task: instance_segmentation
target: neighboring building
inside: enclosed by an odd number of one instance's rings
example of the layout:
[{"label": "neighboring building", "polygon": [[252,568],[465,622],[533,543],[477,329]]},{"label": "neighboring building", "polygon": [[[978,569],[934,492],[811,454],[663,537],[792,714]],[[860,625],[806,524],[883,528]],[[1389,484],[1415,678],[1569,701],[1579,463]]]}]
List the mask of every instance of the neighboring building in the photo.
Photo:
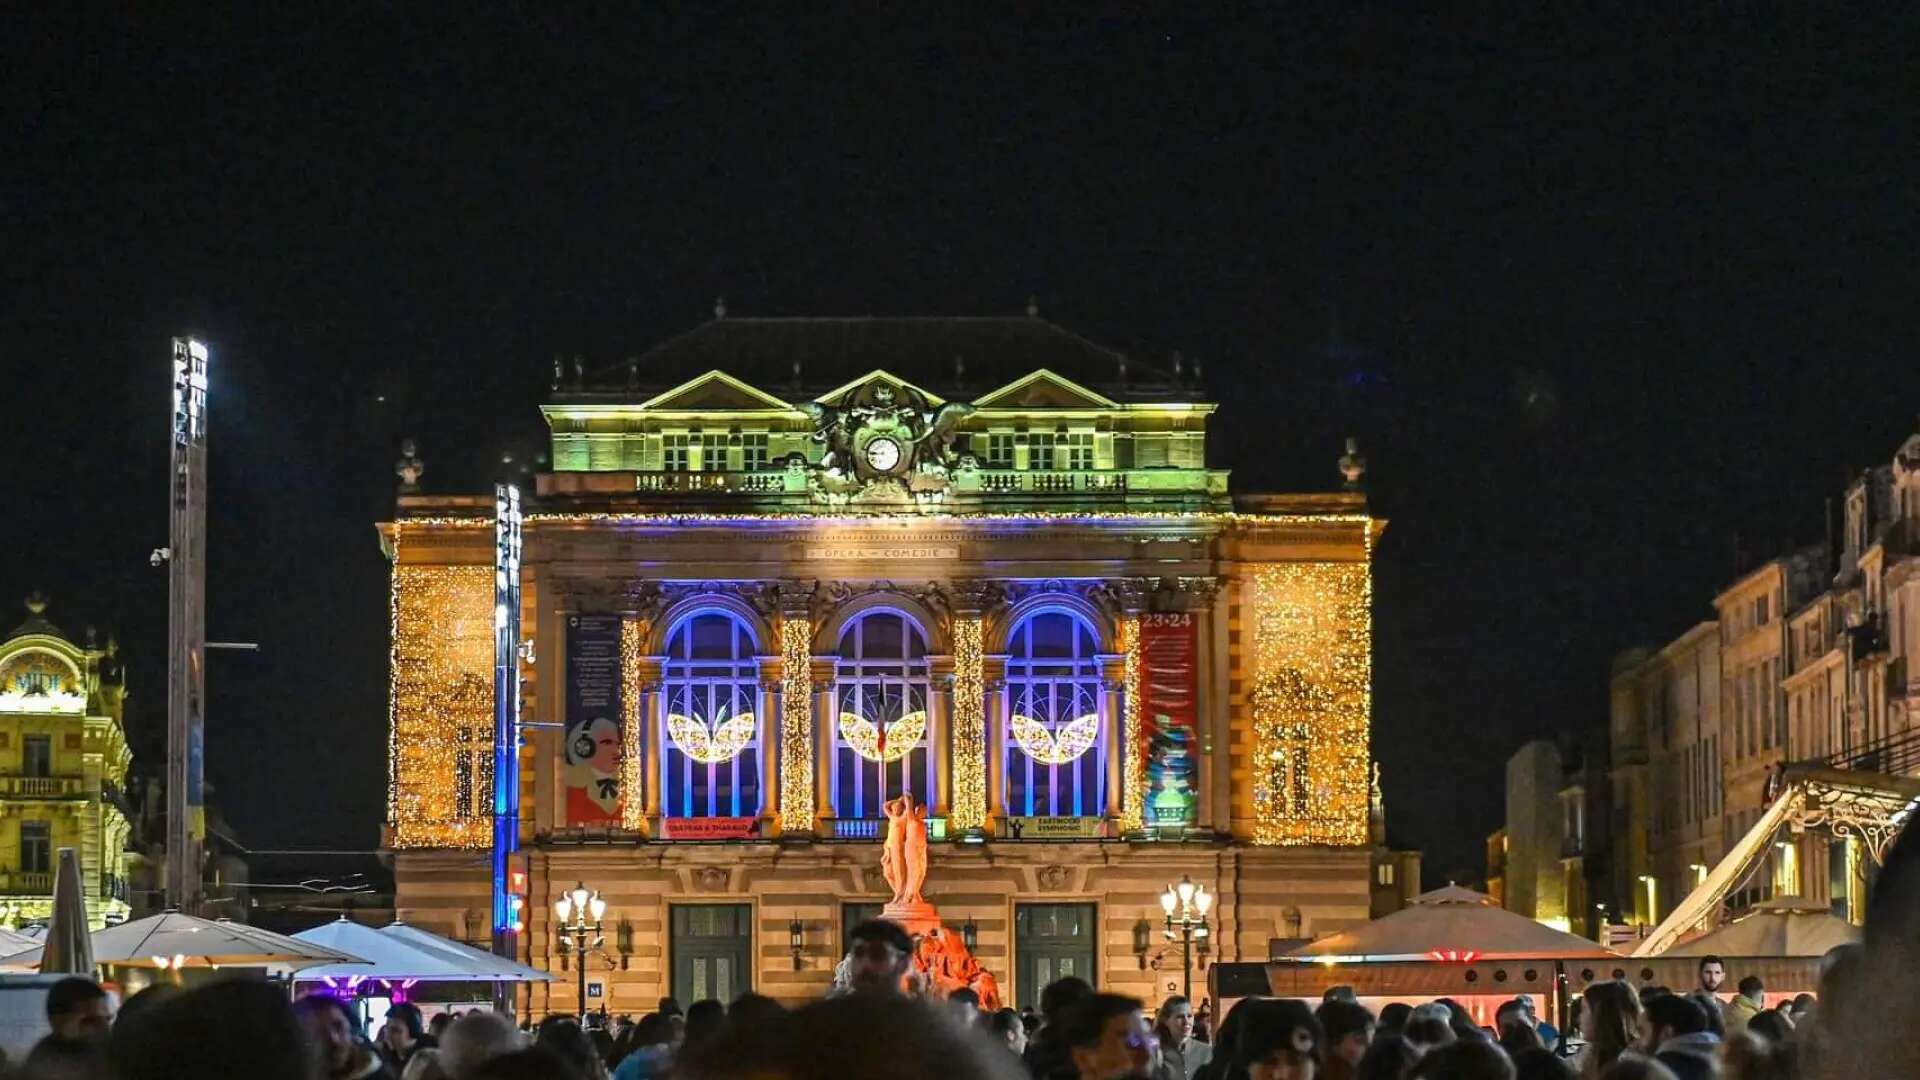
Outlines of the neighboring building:
[{"label": "neighboring building", "polygon": [[1566,776],[1559,748],[1553,741],[1542,739],[1527,743],[1509,759],[1506,770],[1507,820],[1504,830],[1505,852],[1501,904],[1510,910],[1564,930],[1571,926],[1565,902],[1565,883],[1561,860],[1567,824],[1562,794]]},{"label": "neighboring building", "polygon": [[1406,907],[1422,890],[1422,853],[1419,849],[1391,843],[1387,829],[1386,813],[1379,775],[1379,766],[1374,767],[1369,825],[1371,856],[1370,918],[1380,918]]},{"label": "neighboring building", "polygon": [[27,600],[28,619],[0,641],[0,804],[6,820],[0,824],[0,920],[12,926],[49,917],[58,849],[71,846],[80,854],[90,923],[96,927],[127,917],[126,850],[129,828],[122,792],[131,758],[122,721],[126,697],[125,675],[112,640],[97,648],[91,633],[78,645],[45,617],[45,601],[38,597]]},{"label": "neighboring building", "polygon": [[[552,899],[581,880],[606,896],[606,952],[589,968],[594,994],[614,1012],[642,1012],[661,996],[726,998],[750,988],[790,1001],[820,995],[844,952],[846,926],[879,910],[882,801],[907,790],[931,808],[932,862],[925,889],[951,928],[965,926],[1010,1003],[1033,1002],[1043,984],[1065,973],[1157,1000],[1166,971],[1146,970],[1163,887],[1186,874],[1214,892],[1212,959],[1265,960],[1269,940],[1321,935],[1367,919],[1383,864],[1400,883],[1418,872],[1375,851],[1370,819],[1371,550],[1383,527],[1357,489],[1358,455],[1341,459],[1349,490],[1334,494],[1235,496],[1204,452],[1210,405],[1198,388],[1034,318],[715,319],[612,371],[610,386],[569,379],[545,408],[556,463],[527,501],[522,610],[535,661],[521,664],[528,719],[521,816],[529,899],[520,956],[558,970]],[[380,527],[393,567],[392,757],[388,830],[400,917],[473,942],[487,939],[493,710],[493,498],[413,495],[422,465],[409,455],[396,520]],[[573,1008],[572,981],[530,991],[531,1012]]]},{"label": "neighboring building", "polygon": [[1506,881],[1508,850],[1507,832],[1504,826],[1489,835],[1486,844],[1486,872],[1484,892],[1498,905],[1506,908]]},{"label": "neighboring building", "polygon": [[[1658,923],[1757,822],[1768,807],[1769,779],[1788,761],[1822,761],[1836,768],[1907,771],[1916,759],[1913,701],[1920,697],[1920,558],[1920,434],[1906,439],[1890,465],[1865,470],[1845,491],[1837,548],[1813,545],[1753,567],[1715,597],[1716,619],[1698,625],[1654,654],[1638,653],[1615,665],[1609,767],[1614,808],[1606,873],[1620,921],[1643,927]],[[1795,896],[1859,916],[1869,871],[1856,846],[1811,830],[1795,834],[1782,831],[1764,865],[1726,898],[1728,915],[1775,896]]]}]

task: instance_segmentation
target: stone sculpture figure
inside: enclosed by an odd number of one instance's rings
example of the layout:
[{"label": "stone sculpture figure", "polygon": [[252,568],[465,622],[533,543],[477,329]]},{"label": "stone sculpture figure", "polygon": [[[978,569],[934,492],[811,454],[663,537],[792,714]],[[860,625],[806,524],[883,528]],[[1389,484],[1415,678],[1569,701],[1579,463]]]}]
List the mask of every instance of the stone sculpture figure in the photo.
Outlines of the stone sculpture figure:
[{"label": "stone sculpture figure", "polygon": [[882,855],[882,873],[894,893],[890,906],[904,907],[925,905],[923,890],[928,864],[925,806],[916,805],[910,794],[903,794],[882,805],[888,824]]}]

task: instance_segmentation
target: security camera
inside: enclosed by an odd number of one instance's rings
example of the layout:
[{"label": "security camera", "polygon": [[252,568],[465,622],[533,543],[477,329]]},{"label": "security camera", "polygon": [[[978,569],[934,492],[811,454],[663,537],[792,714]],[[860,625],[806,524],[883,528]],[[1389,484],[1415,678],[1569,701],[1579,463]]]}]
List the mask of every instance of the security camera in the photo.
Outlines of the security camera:
[{"label": "security camera", "polygon": [[150,565],[158,569],[164,562],[170,561],[171,553],[170,547],[161,547],[153,550],[150,555]]}]

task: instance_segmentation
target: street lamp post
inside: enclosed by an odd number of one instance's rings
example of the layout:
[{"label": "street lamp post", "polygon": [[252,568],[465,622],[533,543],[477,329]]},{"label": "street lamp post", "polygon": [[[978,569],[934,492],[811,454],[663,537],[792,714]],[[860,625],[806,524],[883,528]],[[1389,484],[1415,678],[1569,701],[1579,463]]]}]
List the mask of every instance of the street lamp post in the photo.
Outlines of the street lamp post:
[{"label": "street lamp post", "polygon": [[560,945],[564,950],[570,943],[578,972],[578,1014],[581,1024],[585,1026],[587,1015],[587,991],[586,964],[588,947],[598,947],[603,941],[602,922],[607,904],[596,890],[591,890],[581,882],[574,889],[562,894],[554,906],[560,921]]},{"label": "street lamp post", "polygon": [[1215,897],[1203,887],[1194,883],[1184,874],[1179,884],[1170,886],[1159,898],[1165,915],[1165,936],[1170,941],[1178,940],[1182,947],[1183,969],[1183,995],[1191,1001],[1191,953],[1196,940],[1204,945],[1210,934],[1207,918]]}]

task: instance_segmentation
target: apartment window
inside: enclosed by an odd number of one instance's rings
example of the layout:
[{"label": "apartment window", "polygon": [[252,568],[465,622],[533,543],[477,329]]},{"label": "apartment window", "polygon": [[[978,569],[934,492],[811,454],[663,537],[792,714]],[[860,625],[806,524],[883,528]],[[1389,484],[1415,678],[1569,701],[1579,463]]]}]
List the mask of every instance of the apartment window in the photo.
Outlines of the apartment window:
[{"label": "apartment window", "polygon": [[43,821],[22,821],[19,827],[20,851],[20,868],[23,873],[51,873],[51,846],[50,825]]},{"label": "apartment window", "polygon": [[1070,470],[1084,471],[1094,469],[1093,433],[1089,432],[1077,432],[1061,436],[1061,441],[1066,450],[1066,467]]},{"label": "apartment window", "polygon": [[22,774],[28,777],[48,777],[52,775],[52,744],[50,735],[28,735],[23,738],[22,753]]},{"label": "apartment window", "polygon": [[1381,863],[1376,869],[1376,883],[1382,886],[1392,886],[1394,882],[1394,869],[1392,863]]},{"label": "apartment window", "polygon": [[1770,597],[1764,595],[1756,598],[1754,606],[1754,621],[1756,626],[1762,626],[1766,624],[1769,618]]},{"label": "apartment window", "polygon": [[693,457],[700,444],[700,438],[697,434],[667,434],[663,440],[663,467],[666,471],[679,472],[690,471],[693,467]]},{"label": "apartment window", "polygon": [[987,468],[998,469],[1012,469],[1015,464],[1015,436],[1011,434],[990,434],[987,439],[985,459],[984,463]]},{"label": "apartment window", "polygon": [[1055,450],[1056,436],[1051,433],[1034,433],[1029,436],[1028,469],[1039,471],[1047,471],[1055,468]]},{"label": "apartment window", "polygon": [[769,461],[769,437],[764,434],[741,436],[741,469],[745,471],[758,471],[767,468]]}]

